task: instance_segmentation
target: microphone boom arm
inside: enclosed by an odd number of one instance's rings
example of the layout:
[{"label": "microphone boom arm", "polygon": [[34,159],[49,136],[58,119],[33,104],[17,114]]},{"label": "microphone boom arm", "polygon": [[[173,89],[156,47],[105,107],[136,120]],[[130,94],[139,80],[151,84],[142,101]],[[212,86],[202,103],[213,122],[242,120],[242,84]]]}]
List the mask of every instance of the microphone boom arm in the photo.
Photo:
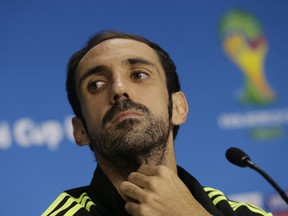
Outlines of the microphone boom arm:
[{"label": "microphone boom arm", "polygon": [[265,178],[276,190],[280,195],[284,201],[288,204],[288,198],[286,194],[280,187],[266,172],[260,168],[254,163],[247,158],[245,160],[247,164],[247,166],[248,166],[253,169],[255,170]]}]

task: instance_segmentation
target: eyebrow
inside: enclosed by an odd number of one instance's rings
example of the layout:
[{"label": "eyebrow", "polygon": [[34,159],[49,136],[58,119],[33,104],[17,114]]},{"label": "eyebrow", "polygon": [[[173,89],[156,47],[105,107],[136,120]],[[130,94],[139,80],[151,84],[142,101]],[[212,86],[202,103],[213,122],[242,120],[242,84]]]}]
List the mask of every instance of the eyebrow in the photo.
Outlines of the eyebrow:
[{"label": "eyebrow", "polygon": [[[130,58],[123,60],[124,61],[120,63],[123,65],[131,66],[138,65],[146,65],[155,67],[158,73],[158,67],[152,62],[146,59],[140,57],[136,57],[134,58]],[[79,81],[79,87],[80,87],[82,82],[88,77],[92,75],[98,74],[106,69],[106,66],[102,65],[101,65],[94,67],[90,69],[82,75]]]},{"label": "eyebrow", "polygon": [[101,65],[99,66],[97,66],[90,69],[82,75],[79,81],[79,87],[81,87],[82,82],[87,78],[92,75],[98,74],[98,73],[102,72],[105,68],[105,66]]},{"label": "eyebrow", "polygon": [[151,66],[155,66],[156,68],[156,65],[152,62],[150,61],[140,57],[135,57],[137,58],[129,58],[124,60],[123,63],[123,64],[128,65],[135,65],[139,64]]}]

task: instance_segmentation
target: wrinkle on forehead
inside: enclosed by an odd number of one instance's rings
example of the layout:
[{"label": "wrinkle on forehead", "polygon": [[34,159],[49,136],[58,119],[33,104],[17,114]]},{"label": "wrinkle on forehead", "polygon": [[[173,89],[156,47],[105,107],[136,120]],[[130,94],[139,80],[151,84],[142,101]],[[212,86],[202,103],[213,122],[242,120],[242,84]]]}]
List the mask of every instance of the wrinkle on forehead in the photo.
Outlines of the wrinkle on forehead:
[{"label": "wrinkle on forehead", "polygon": [[121,59],[116,58],[125,55],[132,57],[133,56],[141,58],[143,56],[152,62],[156,62],[160,63],[159,57],[153,49],[146,44],[132,39],[114,38],[116,39],[111,39],[104,41],[90,49],[84,56],[80,61],[77,68],[77,71],[81,71],[87,66],[91,64],[97,60],[97,58],[106,59],[115,58],[116,62],[113,63],[121,63]]}]

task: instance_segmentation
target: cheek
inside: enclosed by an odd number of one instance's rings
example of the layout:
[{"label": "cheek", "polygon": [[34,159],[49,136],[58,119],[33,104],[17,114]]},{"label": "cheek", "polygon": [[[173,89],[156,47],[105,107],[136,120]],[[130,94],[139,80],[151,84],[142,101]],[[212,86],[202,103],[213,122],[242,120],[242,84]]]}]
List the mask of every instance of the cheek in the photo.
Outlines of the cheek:
[{"label": "cheek", "polygon": [[149,109],[150,109],[153,114],[158,115],[166,116],[168,113],[168,108],[169,100],[168,93],[163,91],[164,92],[155,93],[154,91],[154,94],[152,93],[146,97],[149,100],[146,100],[146,104]]},{"label": "cheek", "polygon": [[105,113],[103,106],[102,104],[102,106],[98,103],[90,101],[91,102],[87,103],[86,104],[82,110],[83,110],[83,117],[84,117],[88,128],[91,129],[91,128],[94,130],[100,128],[101,124],[102,124],[102,120]]}]

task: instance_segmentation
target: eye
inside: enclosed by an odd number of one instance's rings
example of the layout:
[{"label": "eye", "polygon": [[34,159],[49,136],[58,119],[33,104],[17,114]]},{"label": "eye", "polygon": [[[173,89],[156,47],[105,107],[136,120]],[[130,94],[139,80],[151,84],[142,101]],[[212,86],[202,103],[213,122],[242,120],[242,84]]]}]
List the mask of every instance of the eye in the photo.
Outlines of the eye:
[{"label": "eye", "polygon": [[89,81],[89,82],[87,86],[88,91],[92,93],[94,93],[98,91],[100,89],[105,85],[105,82],[101,80],[93,80]]},{"label": "eye", "polygon": [[138,80],[145,80],[149,78],[149,75],[147,73],[140,71],[134,71],[131,76],[131,78],[137,81]]}]

